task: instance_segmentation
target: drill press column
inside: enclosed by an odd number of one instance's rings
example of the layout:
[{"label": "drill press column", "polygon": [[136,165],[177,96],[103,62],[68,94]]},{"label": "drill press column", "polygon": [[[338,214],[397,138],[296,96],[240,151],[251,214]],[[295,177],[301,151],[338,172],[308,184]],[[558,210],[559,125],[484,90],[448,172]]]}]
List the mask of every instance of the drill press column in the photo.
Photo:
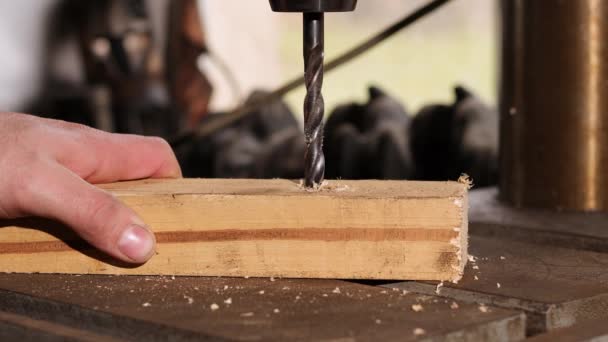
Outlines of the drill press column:
[{"label": "drill press column", "polygon": [[303,38],[305,69],[305,76],[307,93],[304,102],[305,135],[306,139],[305,168],[304,182],[306,187],[313,188],[324,182],[325,160],[323,153],[323,131],[324,101],[321,91],[323,83],[324,48],[324,12],[338,12],[353,11],[356,6],[356,0],[269,0],[273,11],[280,12],[303,12]]}]

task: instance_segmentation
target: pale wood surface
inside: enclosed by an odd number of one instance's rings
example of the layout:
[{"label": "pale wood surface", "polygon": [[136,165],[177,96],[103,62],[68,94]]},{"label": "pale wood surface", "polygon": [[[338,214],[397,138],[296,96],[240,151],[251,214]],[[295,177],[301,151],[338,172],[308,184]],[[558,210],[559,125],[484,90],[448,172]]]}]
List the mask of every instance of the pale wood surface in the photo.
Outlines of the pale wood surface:
[{"label": "pale wood surface", "polygon": [[201,275],[212,276],[258,276],[363,279],[455,280],[461,277],[467,257],[467,185],[453,182],[353,181],[332,181],[318,192],[309,192],[302,189],[297,182],[284,180],[151,180],[119,183],[102,186],[136,211],[157,234],[157,255],[145,265],[134,268],[123,267],[79,242],[67,228],[37,220],[0,224],[0,272],[49,273]]}]

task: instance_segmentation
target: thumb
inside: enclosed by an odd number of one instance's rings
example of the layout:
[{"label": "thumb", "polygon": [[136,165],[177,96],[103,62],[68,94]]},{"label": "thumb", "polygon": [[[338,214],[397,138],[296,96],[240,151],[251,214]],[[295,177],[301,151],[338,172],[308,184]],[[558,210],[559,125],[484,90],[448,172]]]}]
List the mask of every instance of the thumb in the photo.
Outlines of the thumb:
[{"label": "thumb", "polygon": [[153,256],[155,249],[155,239],[153,234],[135,213],[110,194],[88,183],[72,172],[62,166],[49,161],[42,168],[45,172],[30,178],[25,182],[26,186],[21,190],[18,202],[21,211],[31,215],[50,218],[60,221],[69,226],[80,236],[94,246],[112,256],[129,263],[144,263]]}]

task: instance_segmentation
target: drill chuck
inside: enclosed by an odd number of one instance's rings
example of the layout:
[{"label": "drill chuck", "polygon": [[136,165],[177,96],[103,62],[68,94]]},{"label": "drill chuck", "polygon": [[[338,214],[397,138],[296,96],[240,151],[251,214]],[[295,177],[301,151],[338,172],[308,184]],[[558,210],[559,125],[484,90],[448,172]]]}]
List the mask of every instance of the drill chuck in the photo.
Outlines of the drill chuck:
[{"label": "drill chuck", "polygon": [[345,12],[352,11],[356,8],[357,0],[270,0],[272,10],[276,12],[291,12],[312,13],[335,12]]}]

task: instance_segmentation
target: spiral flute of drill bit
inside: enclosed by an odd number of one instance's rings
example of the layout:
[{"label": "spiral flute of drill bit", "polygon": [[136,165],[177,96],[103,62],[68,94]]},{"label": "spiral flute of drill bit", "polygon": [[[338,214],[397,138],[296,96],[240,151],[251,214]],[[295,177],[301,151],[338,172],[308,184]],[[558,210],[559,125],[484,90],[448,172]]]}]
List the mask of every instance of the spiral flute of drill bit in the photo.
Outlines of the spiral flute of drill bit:
[{"label": "spiral flute of drill bit", "polygon": [[323,134],[324,100],[321,92],[323,83],[324,49],[324,27],[323,23],[324,17],[323,13],[306,13],[304,16],[304,47],[306,96],[304,102],[304,127],[306,141],[305,164],[305,173],[304,182],[306,187],[313,188],[320,186],[324,179],[325,163],[325,158],[323,152]]}]

